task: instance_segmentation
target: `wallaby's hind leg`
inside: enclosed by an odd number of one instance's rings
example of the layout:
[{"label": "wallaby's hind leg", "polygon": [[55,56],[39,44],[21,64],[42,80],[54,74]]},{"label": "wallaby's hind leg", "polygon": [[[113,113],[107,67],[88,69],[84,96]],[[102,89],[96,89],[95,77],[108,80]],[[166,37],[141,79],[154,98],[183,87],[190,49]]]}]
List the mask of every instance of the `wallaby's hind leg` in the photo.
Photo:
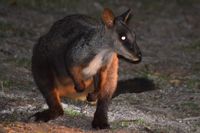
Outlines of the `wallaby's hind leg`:
[{"label": "wallaby's hind leg", "polygon": [[50,90],[52,91],[46,92],[46,94],[44,96],[46,100],[47,104],[49,108],[50,109],[45,110],[41,112],[37,112],[35,115],[34,113],[35,121],[42,121],[46,122],[53,119],[58,118],[56,117],[60,116],[64,114],[62,107],[60,103],[60,98],[57,90],[55,89]]},{"label": "wallaby's hind leg", "polygon": [[118,76],[118,60],[117,55],[113,55],[113,59],[110,65],[106,68],[104,70],[102,69],[100,73],[100,89],[98,94],[98,98],[96,111],[94,115],[94,118],[92,122],[92,127],[98,129],[103,129],[108,128],[110,127],[108,121],[107,115],[109,103],[110,103],[112,96],[116,89]]},{"label": "wallaby's hind leg", "polygon": [[[60,103],[60,98],[59,93],[55,87],[55,79],[50,67],[49,67],[48,63],[40,59],[36,60],[33,58],[32,68],[33,76],[38,87],[38,88],[42,94],[45,99],[49,109],[45,110],[41,112],[38,112],[32,116],[35,117],[35,121],[42,121],[46,122],[57,117],[61,115],[63,115],[63,111],[62,107]],[[36,62],[36,61],[40,61],[41,62]]]}]

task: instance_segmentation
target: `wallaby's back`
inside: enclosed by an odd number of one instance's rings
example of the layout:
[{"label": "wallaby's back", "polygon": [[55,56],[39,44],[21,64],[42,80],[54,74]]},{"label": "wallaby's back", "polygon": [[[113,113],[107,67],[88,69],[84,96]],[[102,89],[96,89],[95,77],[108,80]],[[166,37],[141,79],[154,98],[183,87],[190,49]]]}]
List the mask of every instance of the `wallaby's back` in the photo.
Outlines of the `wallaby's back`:
[{"label": "wallaby's back", "polygon": [[[70,15],[54,23],[49,32],[45,35],[40,38],[38,42],[35,46],[33,51],[32,64],[33,74],[34,76],[35,71],[41,71],[40,70],[41,66],[43,66],[50,69],[59,76],[67,76],[66,67],[67,66],[69,67],[79,65],[87,65],[87,64],[93,57],[96,53],[93,53],[96,46],[91,43],[91,39],[98,33],[96,31],[99,27],[99,23],[93,19],[87,16],[83,15]],[[40,66],[36,65],[34,64],[40,64]],[[40,67],[38,70],[37,69],[36,67]]]}]

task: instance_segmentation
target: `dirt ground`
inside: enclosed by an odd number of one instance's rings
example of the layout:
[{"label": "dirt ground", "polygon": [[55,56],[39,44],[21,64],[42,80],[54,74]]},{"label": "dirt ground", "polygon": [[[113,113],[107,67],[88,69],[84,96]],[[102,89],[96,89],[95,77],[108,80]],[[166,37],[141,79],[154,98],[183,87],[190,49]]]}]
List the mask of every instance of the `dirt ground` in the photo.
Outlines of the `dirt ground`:
[{"label": "dirt ground", "polygon": [[[27,1],[23,0],[0,0],[0,133],[28,132],[33,133],[42,133],[51,132],[55,133],[88,132],[115,132],[120,133],[124,132],[153,133],[200,133],[200,22],[200,0],[156,0],[152,1],[144,0],[112,0],[108,1],[104,0],[97,1],[89,0],[85,1],[55,0],[31,0]],[[120,88],[112,101],[109,111],[109,120],[111,124],[111,129],[107,130],[95,130],[91,128],[92,117],[95,110],[95,106],[82,102],[63,99],[63,107],[65,111],[65,115],[47,123],[37,123],[30,121],[27,122],[27,118],[37,112],[42,110],[47,107],[42,96],[35,86],[30,70],[31,62],[32,48],[39,37],[48,31],[53,22],[69,14],[76,13],[86,14],[100,20],[100,15],[104,7],[110,7],[117,15],[129,8],[133,9],[133,15],[129,23],[130,28],[136,32],[137,36],[137,42],[143,54],[143,61],[139,64],[130,64],[120,59],[119,84]]]}]

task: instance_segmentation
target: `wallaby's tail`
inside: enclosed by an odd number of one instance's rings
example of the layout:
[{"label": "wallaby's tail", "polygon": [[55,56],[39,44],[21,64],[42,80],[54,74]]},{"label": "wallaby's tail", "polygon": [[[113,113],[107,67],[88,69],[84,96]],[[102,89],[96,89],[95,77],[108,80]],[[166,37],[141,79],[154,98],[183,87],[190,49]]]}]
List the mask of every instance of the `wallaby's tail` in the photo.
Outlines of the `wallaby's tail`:
[{"label": "wallaby's tail", "polygon": [[150,80],[146,78],[133,78],[135,79],[122,80],[118,82],[117,90],[116,91],[114,95],[113,94],[113,98],[121,94],[128,93],[139,93],[147,91],[155,90],[156,88],[156,87],[152,80]]}]

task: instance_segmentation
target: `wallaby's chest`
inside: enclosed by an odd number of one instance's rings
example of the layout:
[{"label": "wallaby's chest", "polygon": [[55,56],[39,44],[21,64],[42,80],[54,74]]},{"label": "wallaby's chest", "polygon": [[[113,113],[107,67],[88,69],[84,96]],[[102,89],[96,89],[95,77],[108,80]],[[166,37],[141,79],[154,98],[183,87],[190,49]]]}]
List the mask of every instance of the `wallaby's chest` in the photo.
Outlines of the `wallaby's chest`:
[{"label": "wallaby's chest", "polygon": [[83,68],[82,72],[85,78],[86,77],[90,77],[96,74],[100,68],[110,63],[108,62],[111,62],[112,58],[113,52],[112,52],[108,50],[102,50],[102,51],[92,58],[86,67]]}]

